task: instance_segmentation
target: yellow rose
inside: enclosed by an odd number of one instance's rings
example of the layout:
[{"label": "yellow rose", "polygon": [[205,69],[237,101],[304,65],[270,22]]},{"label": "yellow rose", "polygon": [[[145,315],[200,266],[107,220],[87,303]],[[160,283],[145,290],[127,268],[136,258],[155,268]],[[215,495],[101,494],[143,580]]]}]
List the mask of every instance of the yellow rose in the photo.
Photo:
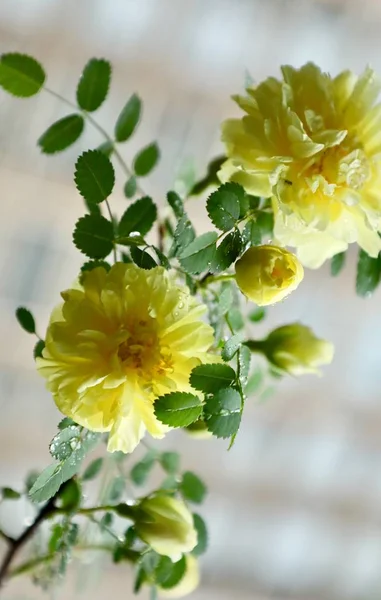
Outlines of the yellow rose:
[{"label": "yellow rose", "polygon": [[252,350],[258,350],[264,353],[270,362],[278,369],[291,375],[297,376],[309,373],[318,373],[318,366],[331,363],[334,353],[334,348],[333,344],[325,340],[320,339],[315,336],[312,330],[308,327],[298,323],[282,326],[271,332],[267,339],[259,342],[247,343]]},{"label": "yellow rose", "polygon": [[166,598],[180,598],[190,594],[198,587],[200,579],[198,563],[197,559],[191,555],[186,555],[186,572],[178,584],[171,588],[165,589],[158,586],[158,591],[159,597]]},{"label": "yellow rose", "polygon": [[212,328],[201,320],[206,308],[190,295],[188,288],[177,284],[171,275],[161,267],[145,270],[132,264],[116,263],[108,273],[104,268],[96,268],[85,275],[83,285],[62,293],[64,303],[53,312],[46,336],[46,344],[42,358],[37,358],[37,368],[44,377],[59,409],[67,416],[92,431],[109,432],[108,451],[132,452],[147,430],[154,438],[162,438],[168,429],[155,417],[153,404],[158,396],[175,391],[193,392],[188,380],[192,369],[201,363],[216,361],[208,352],[214,341]]},{"label": "yellow rose", "polygon": [[283,248],[271,245],[264,245],[250,247],[235,264],[235,275],[236,281],[240,289],[247,297],[258,305],[263,306],[276,303],[280,301],[297,288],[303,278],[304,274],[303,268],[295,256]]},{"label": "yellow rose", "polygon": [[223,125],[222,138],[226,145],[228,159],[222,166],[219,175],[221,182],[235,181],[244,186],[248,193],[272,198],[275,219],[274,234],[276,240],[283,245],[296,247],[299,259],[305,265],[316,269],[327,259],[340,252],[345,251],[350,243],[356,242],[371,256],[376,257],[381,249],[381,240],[377,233],[381,230],[381,104],[375,104],[381,88],[380,81],[369,67],[360,77],[347,70],[332,78],[310,62],[298,70],[288,65],[282,67],[283,79],[269,78],[257,86],[249,88],[246,97],[236,96],[235,100],[246,113],[242,119],[227,120]]},{"label": "yellow rose", "polygon": [[197,543],[197,532],[193,523],[193,518],[191,513],[183,501],[172,497],[163,493],[159,493],[143,499],[139,505],[139,511],[135,523],[136,530],[141,539],[151,546],[158,554],[168,556],[171,560],[175,562],[180,559],[182,554],[191,552]]}]

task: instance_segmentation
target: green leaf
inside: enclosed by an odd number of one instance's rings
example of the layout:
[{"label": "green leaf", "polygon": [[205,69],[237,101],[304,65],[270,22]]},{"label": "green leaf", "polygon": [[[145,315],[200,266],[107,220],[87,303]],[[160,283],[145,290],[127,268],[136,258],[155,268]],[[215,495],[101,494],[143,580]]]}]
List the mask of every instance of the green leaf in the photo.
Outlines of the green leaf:
[{"label": "green leaf", "polygon": [[186,571],[186,560],[184,555],[179,561],[173,562],[168,556],[160,556],[160,558],[154,572],[155,583],[163,589],[170,589],[177,585],[183,577]]},{"label": "green leaf", "polygon": [[38,340],[34,347],[33,352],[34,359],[36,360],[36,358],[41,357],[42,357],[42,353],[45,347],[45,343],[44,340]]},{"label": "green leaf", "polygon": [[198,274],[210,268],[216,251],[217,232],[209,232],[201,235],[191,242],[182,252],[179,257],[179,260],[183,268],[188,272],[194,274]]},{"label": "green leaf", "polygon": [[135,94],[133,94],[128,101],[122,110],[118,118],[115,128],[115,137],[118,142],[123,142],[129,139],[135,130],[139,122],[142,109],[142,103],[139,97]]},{"label": "green leaf", "polygon": [[380,281],[381,269],[381,261],[380,257],[374,258],[370,257],[364,250],[360,249],[358,257],[356,283],[356,291],[359,296],[365,297],[370,296],[372,292],[376,289]]},{"label": "green leaf", "polygon": [[0,488],[0,497],[4,500],[17,500],[21,498],[21,494],[13,489],[9,487],[2,487],[4,488]]},{"label": "green leaf", "polygon": [[78,159],[75,166],[75,171],[74,178],[78,191],[88,203],[98,204],[108,198],[112,192],[115,181],[115,175],[113,165],[107,156],[96,150],[90,150],[83,153]]},{"label": "green leaf", "polygon": [[187,470],[183,475],[180,485],[180,490],[183,496],[189,501],[197,504],[202,503],[207,493],[207,489],[205,485],[199,477],[193,473]]},{"label": "green leaf", "polygon": [[219,185],[219,180],[217,174],[220,169],[222,165],[226,160],[226,156],[219,156],[213,160],[209,163],[206,176],[195,184],[191,190],[189,195],[196,195],[200,194],[207,188],[212,185]]},{"label": "green leaf", "polygon": [[32,96],[38,93],[44,84],[46,76],[43,67],[33,58],[27,55],[16,53],[7,53],[0,56],[0,85],[5,90],[15,96],[24,98]]},{"label": "green leaf", "polygon": [[138,486],[143,485],[146,481],[155,463],[155,453],[149,451],[146,456],[140,461],[134,465],[130,472],[130,476],[133,483]]},{"label": "green leaf", "polygon": [[245,322],[240,307],[233,305],[227,313],[226,318],[231,328],[234,332],[238,332],[244,328]]},{"label": "green leaf", "polygon": [[104,268],[107,272],[111,269],[111,265],[107,262],[102,260],[90,260],[92,261],[88,261],[81,266],[81,270],[80,283],[82,284],[85,278],[86,274],[94,269],[99,267]]},{"label": "green leaf", "polygon": [[124,493],[125,487],[126,482],[124,477],[120,476],[114,478],[111,484],[107,494],[108,498],[111,503],[120,501]]},{"label": "green leaf", "polygon": [[82,430],[81,426],[75,425],[71,425],[66,428],[60,431],[53,439],[50,444],[49,449],[51,455],[58,460],[64,460],[69,457],[76,448],[80,443]]},{"label": "green leaf", "polygon": [[263,307],[258,307],[249,314],[249,319],[254,323],[260,322],[261,321],[265,318],[266,314],[266,309]]},{"label": "green leaf", "polygon": [[274,218],[273,213],[263,212],[259,212],[257,216],[256,222],[260,229],[262,237],[267,237],[271,236],[273,232],[274,222]]},{"label": "green leaf", "polygon": [[174,233],[175,243],[175,254],[178,255],[182,253],[189,245],[195,239],[196,235],[193,227],[187,215],[185,213],[179,221],[177,225],[176,229]]},{"label": "green leaf", "polygon": [[223,388],[229,387],[236,380],[236,375],[233,369],[229,366],[225,364],[206,364],[204,365],[199,365],[192,370],[190,377],[190,383],[193,388],[207,394],[214,393]]},{"label": "green leaf", "polygon": [[211,272],[218,273],[226,270],[237,259],[240,254],[242,245],[240,232],[236,230],[227,234],[216,250],[210,269]]},{"label": "green leaf", "polygon": [[104,217],[95,215],[86,215],[77,221],[73,235],[73,241],[76,247],[84,254],[90,258],[95,259],[102,259],[109,255],[113,248],[114,234],[113,224]]},{"label": "green leaf", "polygon": [[155,246],[150,247],[153,249],[157,256],[160,262],[161,266],[168,270],[171,269],[171,265],[168,259],[164,253],[158,248]]},{"label": "green leaf", "polygon": [[144,250],[140,250],[137,246],[132,246],[130,251],[131,257],[134,263],[139,267],[146,270],[149,270],[156,267],[157,264],[150,254]]},{"label": "green leaf", "polygon": [[240,215],[240,198],[245,194],[243,189],[238,183],[227,183],[220,186],[219,189],[212,193],[207,200],[207,208],[208,214],[213,224],[219,229],[223,231],[228,231],[234,227]]},{"label": "green leaf", "polygon": [[124,187],[124,194],[127,198],[131,198],[135,196],[137,189],[137,181],[135,176],[131,176],[127,181]]},{"label": "green leaf", "polygon": [[193,518],[194,526],[197,532],[198,540],[196,547],[192,550],[192,554],[196,556],[200,556],[206,551],[208,543],[208,537],[207,528],[204,519],[198,514],[194,513]]},{"label": "green leaf", "polygon": [[221,354],[223,361],[230,361],[234,356],[238,350],[242,342],[242,338],[241,334],[235,334],[225,342]]},{"label": "green leaf", "polygon": [[[66,441],[58,438],[59,434],[54,439],[50,447],[52,453],[56,455],[66,455],[65,459],[50,465],[40,474],[30,490],[29,494],[32,501],[37,502],[47,501],[56,494],[62,484],[76,474],[79,470],[82,462],[87,453],[91,451],[97,444],[101,438],[101,434],[87,431],[85,435],[81,437],[77,436],[72,438],[68,434]],[[52,447],[53,443],[57,437],[57,446]],[[71,453],[69,453],[66,443],[71,447]],[[70,428],[61,431],[61,435],[65,431],[70,431]],[[70,445],[70,440],[73,440],[72,447]],[[75,425],[73,429],[78,429]]]},{"label": "green leaf", "polygon": [[261,228],[255,220],[251,220],[246,223],[242,232],[242,244],[245,246],[252,246],[261,244],[262,236]]},{"label": "green leaf", "polygon": [[177,452],[173,452],[167,451],[169,452],[163,452],[160,457],[160,463],[162,467],[166,472],[170,474],[174,474],[178,472],[180,465],[180,457]]},{"label": "green leaf", "polygon": [[61,431],[64,429],[68,428],[66,427],[76,426],[76,424],[72,419],[68,417],[64,417],[59,423],[58,425],[58,429]]},{"label": "green leaf", "polygon": [[155,415],[163,423],[175,427],[186,427],[195,421],[201,416],[202,410],[202,405],[200,399],[196,396],[192,394],[183,392],[174,392],[161,396],[155,401],[154,406]]},{"label": "green leaf", "polygon": [[92,58],[86,65],[83,71],[78,85],[76,95],[78,104],[84,111],[92,112],[98,109],[107,97],[111,76],[111,66],[109,62],[105,60]]},{"label": "green leaf", "polygon": [[135,157],[133,164],[134,173],[138,176],[141,177],[148,175],[153,169],[156,165],[160,157],[160,152],[157,143],[153,142],[141,150]]},{"label": "green leaf", "polygon": [[80,504],[82,495],[81,490],[80,484],[75,480],[71,479],[64,484],[60,490],[58,494],[59,499],[61,504],[61,508],[65,510],[72,511],[78,508]]},{"label": "green leaf", "polygon": [[177,193],[173,191],[169,191],[167,194],[167,199],[168,203],[171,207],[177,219],[181,219],[184,215],[185,214],[184,209],[184,205],[183,201]]},{"label": "green leaf", "polygon": [[111,141],[106,141],[102,143],[95,149],[99,152],[100,152],[109,158],[112,154],[114,150],[114,143]]},{"label": "green leaf", "polygon": [[243,389],[246,385],[248,380],[251,360],[251,352],[247,346],[241,345],[238,351],[238,361],[239,381]]},{"label": "green leaf", "polygon": [[16,317],[18,322],[23,329],[27,332],[31,334],[35,334],[36,332],[35,321],[33,316],[31,312],[27,308],[23,307],[19,307],[16,311]]},{"label": "green leaf", "polygon": [[118,236],[128,236],[133,232],[138,232],[143,236],[149,232],[155,222],[157,215],[157,208],[150,197],[146,196],[138,200],[129,206],[121,218],[118,228]]},{"label": "green leaf", "polygon": [[86,468],[81,478],[85,481],[91,480],[97,477],[101,470],[103,465],[104,459],[101,457],[92,461]]},{"label": "green leaf", "polygon": [[337,276],[342,270],[345,265],[346,253],[347,252],[342,252],[333,256],[331,260],[331,275],[333,276]]},{"label": "green leaf", "polygon": [[205,408],[205,417],[208,430],[217,437],[222,438],[227,438],[236,434],[239,428],[242,410],[241,405],[241,398],[239,393],[235,390],[231,388],[227,388],[219,391],[211,398],[207,400]]},{"label": "green leaf", "polygon": [[220,316],[224,316],[228,312],[232,305],[233,301],[233,295],[232,288],[230,283],[224,283],[221,288],[221,292],[218,299],[218,312]]},{"label": "green leaf", "polygon": [[82,116],[78,114],[72,114],[57,121],[47,129],[37,142],[40,147],[42,152],[48,154],[53,154],[64,150],[76,142],[83,132],[84,126],[84,120]]}]

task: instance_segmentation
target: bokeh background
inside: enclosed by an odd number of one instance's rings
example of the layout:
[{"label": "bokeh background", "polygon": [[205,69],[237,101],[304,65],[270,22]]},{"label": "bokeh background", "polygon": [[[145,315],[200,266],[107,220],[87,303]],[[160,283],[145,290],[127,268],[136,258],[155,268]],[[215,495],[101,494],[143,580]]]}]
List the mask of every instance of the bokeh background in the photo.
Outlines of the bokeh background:
[{"label": "bokeh background", "polygon": [[[324,370],[324,378],[306,377],[278,382],[270,399],[268,381],[263,381],[258,394],[248,401],[242,426],[234,448],[228,453],[224,442],[191,440],[181,433],[169,434],[165,444],[182,450],[184,467],[200,472],[211,490],[203,512],[210,525],[210,548],[202,563],[203,580],[194,600],[230,599],[371,600],[381,598],[381,399],[380,395],[381,333],[380,292],[367,300],[356,298],[354,288],[356,252],[353,248],[342,277],[332,280],[327,265],[318,272],[308,272],[303,285],[286,302],[271,309],[268,320],[256,328],[258,335],[286,322],[299,319],[336,344],[334,365]],[[219,126],[222,119],[237,113],[229,95],[243,89],[247,70],[255,80],[277,73],[282,62],[298,66],[310,59],[333,73],[347,67],[359,72],[369,63],[381,72],[381,2],[375,0],[0,0],[0,51],[22,51],[37,57],[46,67],[49,87],[71,99],[82,68],[90,56],[109,58],[114,67],[110,98],[95,117],[107,129],[112,130],[117,114],[130,94],[136,90],[145,100],[144,120],[132,141],[121,150],[128,161],[139,147],[158,138],[163,155],[159,166],[144,186],[160,204],[178,175],[193,170],[201,176],[207,160],[220,153]],[[70,242],[72,227],[84,209],[72,182],[73,165],[81,146],[52,157],[41,155],[35,142],[48,125],[68,112],[61,102],[43,93],[29,100],[15,100],[0,90],[0,331],[0,485],[20,487],[28,470],[49,464],[48,446],[59,416],[34,367],[32,356],[33,339],[19,329],[13,314],[17,305],[31,307],[43,332],[51,307],[75,276],[82,259]],[[86,587],[78,576],[85,567],[74,568],[67,582],[46,598],[77,598],[132,597],[130,569],[97,562],[100,579]],[[0,505],[0,521],[14,535],[32,518],[31,508],[19,502]],[[2,593],[6,600],[42,598],[43,593],[24,580],[14,580]],[[201,200],[195,199],[189,206],[200,230],[206,227]],[[101,141],[98,134],[88,127],[81,148],[94,147]],[[125,206],[121,179],[112,205],[120,212]]]}]

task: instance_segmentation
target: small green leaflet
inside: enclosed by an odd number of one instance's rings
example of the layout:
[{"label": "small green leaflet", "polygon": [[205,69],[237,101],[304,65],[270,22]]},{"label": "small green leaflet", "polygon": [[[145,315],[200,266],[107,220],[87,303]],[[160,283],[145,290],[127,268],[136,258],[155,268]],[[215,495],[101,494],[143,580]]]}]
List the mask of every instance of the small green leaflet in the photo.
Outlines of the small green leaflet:
[{"label": "small green leaflet", "polygon": [[185,214],[184,209],[184,205],[183,201],[177,193],[173,191],[169,191],[167,194],[167,200],[173,211],[175,216],[177,219],[181,219],[184,215]]},{"label": "small green leaflet", "polygon": [[62,151],[72,145],[82,134],[84,127],[84,120],[82,116],[78,114],[72,114],[57,121],[47,129],[37,142],[40,147],[42,152],[47,154],[51,154]]},{"label": "small green leaflet", "polygon": [[258,367],[250,376],[245,387],[245,394],[249,396],[258,392],[263,386],[264,380],[264,376],[262,371]]},{"label": "small green leaflet", "polygon": [[195,239],[196,235],[193,227],[187,215],[185,213],[179,220],[174,233],[175,245],[175,254],[178,255],[182,253],[189,245]]},{"label": "small green leaflet", "polygon": [[84,457],[97,445],[101,438],[101,434],[87,431],[81,435],[81,429],[77,426],[72,426],[61,431],[53,440],[50,446],[52,455],[65,457],[58,462],[48,466],[39,476],[28,493],[33,502],[41,502],[46,501],[56,494],[62,484],[76,474],[79,470]]},{"label": "small green leaflet", "polygon": [[233,294],[231,284],[225,282],[221,287],[221,292],[218,299],[218,312],[220,316],[224,316],[228,312],[231,307],[233,303]]},{"label": "small green leaflet", "polygon": [[167,451],[162,453],[160,457],[160,463],[162,467],[166,472],[170,474],[174,474],[178,472],[180,465],[180,455],[176,452]]},{"label": "small green leaflet", "polygon": [[45,342],[42,340],[38,340],[34,347],[33,353],[34,359],[39,358],[37,357],[42,357],[42,353],[45,347]]},{"label": "small green leaflet", "polygon": [[126,182],[124,186],[124,194],[127,198],[131,198],[136,195],[137,189],[137,182],[136,177],[132,176],[126,181]]},{"label": "small green leaflet", "polygon": [[242,387],[243,388],[246,386],[248,379],[250,369],[251,357],[251,352],[247,346],[241,345],[238,351],[238,362],[239,380]]},{"label": "small green leaflet", "polygon": [[21,498],[21,494],[13,489],[9,487],[2,487],[4,488],[0,488],[0,499],[5,500],[17,500]]},{"label": "small green leaflet", "polygon": [[266,309],[263,307],[258,307],[249,314],[249,319],[254,323],[262,321],[265,318],[266,314]]},{"label": "small green leaflet", "polygon": [[194,368],[190,376],[190,383],[193,388],[208,394],[214,393],[223,388],[229,387],[236,379],[236,375],[233,369],[229,366],[225,364],[206,364],[204,365],[200,365]]},{"label": "small green leaflet", "polygon": [[197,532],[198,540],[196,547],[192,551],[192,555],[198,556],[202,554],[206,551],[208,543],[208,537],[207,528],[204,519],[198,514],[194,513],[193,516],[194,526]]},{"label": "small green leaflet", "polygon": [[257,216],[257,224],[260,229],[262,237],[268,237],[272,235],[274,224],[274,217],[272,213],[266,212],[259,212]]},{"label": "small green leaflet", "polygon": [[135,94],[133,94],[128,101],[122,110],[115,126],[115,137],[117,142],[123,142],[128,140],[134,132],[140,120],[142,108],[142,103],[139,97]]},{"label": "small green leaflet", "polygon": [[331,260],[331,275],[333,276],[337,276],[342,270],[345,265],[346,253],[347,252],[342,252],[333,256]]},{"label": "small green leaflet", "polygon": [[230,361],[238,350],[241,344],[242,338],[241,334],[235,334],[225,342],[224,346],[221,353],[222,359],[225,361]]},{"label": "small green leaflet", "polygon": [[96,150],[100,152],[109,158],[112,154],[114,149],[114,143],[111,141],[105,141],[96,148]]},{"label": "small green leaflet", "polygon": [[134,263],[139,267],[143,269],[149,270],[157,266],[157,264],[150,254],[144,250],[140,250],[137,246],[132,246],[130,250],[131,257]]},{"label": "small green leaflet", "polygon": [[156,584],[160,586],[163,589],[170,589],[176,586],[180,582],[184,575],[186,570],[186,560],[184,555],[179,561],[174,563],[168,556],[160,556],[154,572],[154,577]]},{"label": "small green leaflet", "polygon": [[153,169],[156,165],[159,159],[160,155],[159,149],[157,143],[153,142],[141,150],[136,156],[133,163],[133,167],[135,175],[141,177],[148,175]]},{"label": "small green leaflet", "polygon": [[103,59],[98,59],[92,58],[86,65],[83,71],[78,85],[76,95],[78,104],[84,111],[92,112],[98,109],[107,97],[111,76],[111,66],[109,62]]},{"label": "small green leaflet", "polygon": [[179,257],[179,260],[183,268],[188,272],[194,274],[199,274],[206,270],[211,266],[216,250],[216,241],[218,236],[216,232],[209,232],[201,235],[192,241],[182,252]]},{"label": "small green leaflet", "polygon": [[368,297],[376,289],[380,281],[381,269],[381,257],[373,258],[368,255],[364,250],[360,249],[358,257],[356,281],[356,291],[359,296]]},{"label": "small green leaflet", "polygon": [[148,452],[144,458],[140,461],[134,465],[130,472],[130,477],[133,483],[138,486],[143,485],[146,481],[155,463],[156,454],[153,452]]},{"label": "small green leaflet", "polygon": [[162,423],[175,427],[186,427],[198,419],[202,413],[202,405],[200,399],[196,396],[192,394],[183,392],[173,392],[160,397],[155,401],[154,408],[155,414]]},{"label": "small green leaflet", "polygon": [[101,457],[92,461],[87,467],[84,472],[81,478],[85,481],[91,480],[97,477],[101,470],[104,462],[104,459]]},{"label": "small green leaflet", "polygon": [[207,493],[207,489],[204,483],[198,476],[191,472],[187,470],[183,475],[179,488],[181,493],[185,499],[191,502],[199,504],[202,503]]},{"label": "small green leaflet", "polygon": [[78,191],[88,203],[98,204],[105,200],[112,192],[115,181],[115,175],[113,165],[107,156],[96,150],[90,150],[83,153],[78,159],[75,166],[75,171],[74,178]]},{"label": "small green leaflet", "polygon": [[257,245],[261,244],[262,236],[261,230],[259,226],[255,220],[251,220],[246,223],[242,232],[242,244],[245,246],[250,246]]},{"label": "small green leaflet", "polygon": [[73,238],[74,245],[84,254],[90,258],[95,259],[103,259],[113,250],[114,232],[113,224],[104,217],[97,215],[86,215],[78,220],[74,229]]},{"label": "small green leaflet", "polygon": [[149,232],[155,222],[157,215],[157,208],[150,197],[146,196],[131,204],[124,213],[120,221],[118,228],[118,237],[128,236],[133,232],[138,232],[143,236]]},{"label": "small green leaflet", "polygon": [[156,254],[158,259],[159,259],[161,266],[168,270],[171,268],[171,265],[168,259],[164,253],[158,248],[155,246],[151,246],[151,247],[154,251]]},{"label": "small green leaflet", "polygon": [[76,479],[71,479],[65,483],[59,491],[58,496],[60,502],[60,506],[64,509],[70,511],[77,509],[81,501],[82,492],[80,484]]},{"label": "small green leaflet", "polygon": [[122,476],[118,476],[113,479],[107,492],[107,500],[112,503],[117,502],[121,499],[124,493],[126,483],[126,479]]},{"label": "small green leaflet", "polygon": [[218,273],[226,270],[232,263],[236,261],[240,254],[242,245],[240,232],[236,229],[235,231],[228,233],[217,248],[211,265],[210,271],[213,273]]},{"label": "small green leaflet", "polygon": [[16,311],[16,317],[18,322],[23,329],[27,332],[31,334],[35,334],[36,332],[35,320],[31,312],[27,308],[23,307],[19,307]]},{"label": "small green leaflet", "polygon": [[235,333],[243,329],[245,324],[244,318],[243,318],[241,310],[239,306],[233,305],[228,312],[226,316],[227,321],[230,327]]},{"label": "small green leaflet", "polygon": [[241,411],[242,411],[240,394],[235,390],[231,388],[227,388],[219,391],[211,398],[206,400],[205,411],[205,419],[208,430],[217,437],[222,438],[227,438],[236,434],[239,428],[241,417]]},{"label": "small green leaflet", "polygon": [[0,56],[0,85],[5,90],[14,96],[27,98],[38,93],[44,84],[46,76],[43,68],[40,63],[30,56],[18,53],[7,53]]},{"label": "small green leaflet", "polygon": [[83,282],[87,272],[91,271],[96,268],[100,268],[98,267],[104,268],[107,272],[111,269],[111,265],[107,262],[102,260],[90,260],[92,261],[88,261],[81,266],[81,273],[80,280],[81,284]]},{"label": "small green leaflet", "polygon": [[226,183],[221,186],[214,192],[210,195],[207,201],[207,208],[208,214],[213,224],[219,229],[223,231],[228,231],[234,227],[240,215],[240,197],[244,196],[244,191],[242,187],[235,183]]}]

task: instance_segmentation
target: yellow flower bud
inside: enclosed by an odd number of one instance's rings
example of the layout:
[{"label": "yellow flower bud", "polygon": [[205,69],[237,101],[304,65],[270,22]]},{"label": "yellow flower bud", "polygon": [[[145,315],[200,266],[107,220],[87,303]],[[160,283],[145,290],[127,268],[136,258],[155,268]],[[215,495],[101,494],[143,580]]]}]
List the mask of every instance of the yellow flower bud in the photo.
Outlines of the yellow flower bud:
[{"label": "yellow flower bud", "polygon": [[207,427],[205,423],[202,419],[200,419],[185,428],[186,432],[195,439],[208,439],[212,437],[212,433],[208,431]]},{"label": "yellow flower bud", "polygon": [[264,306],[278,302],[294,291],[302,280],[304,275],[303,267],[295,256],[286,249],[271,245],[263,245],[250,247],[236,263],[235,268],[236,273],[235,277],[238,286],[245,295],[259,306]]},{"label": "yellow flower bud", "polygon": [[178,584],[171,588],[167,589],[161,588],[159,585],[158,589],[159,597],[166,598],[178,598],[183,597],[193,592],[198,587],[200,578],[199,573],[198,561],[193,555],[186,555],[186,572]]},{"label": "yellow flower bud", "polygon": [[139,515],[135,523],[136,530],[141,539],[151,546],[158,554],[168,556],[174,562],[178,561],[183,553],[191,552],[197,543],[197,533],[193,523],[193,518],[191,513],[184,502],[162,493],[158,493],[142,500],[139,506]]},{"label": "yellow flower bud", "polygon": [[334,347],[332,343],[318,338],[314,335],[313,331],[308,327],[298,323],[283,326],[272,331],[266,340],[262,342],[265,354],[271,363],[279,369],[292,375],[297,376],[308,373],[319,373],[318,367],[324,364],[328,364],[332,361],[334,353]]}]

